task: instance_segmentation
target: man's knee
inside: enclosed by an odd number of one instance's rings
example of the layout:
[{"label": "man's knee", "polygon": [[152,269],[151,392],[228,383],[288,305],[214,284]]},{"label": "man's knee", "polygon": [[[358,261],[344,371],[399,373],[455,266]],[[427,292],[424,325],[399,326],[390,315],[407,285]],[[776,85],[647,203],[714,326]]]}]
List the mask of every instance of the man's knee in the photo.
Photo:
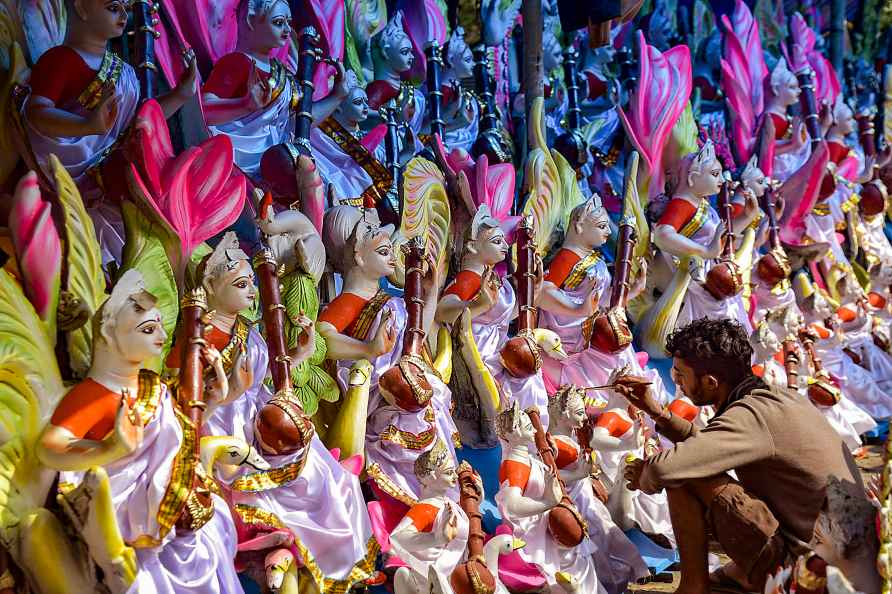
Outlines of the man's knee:
[{"label": "man's knee", "polygon": [[729,480],[725,485],[716,491],[708,510],[708,521],[714,537],[722,546],[726,554],[740,566],[754,585],[763,583],[767,572],[773,572],[786,555],[785,545],[779,531],[780,525],[770,509],[763,501],[745,491],[740,484]]},{"label": "man's knee", "polygon": [[667,498],[670,497],[670,491],[679,491],[695,498],[705,507],[710,507],[714,498],[726,488],[730,484],[735,483],[729,476],[724,474],[689,480],[678,487],[672,489],[666,488]]}]

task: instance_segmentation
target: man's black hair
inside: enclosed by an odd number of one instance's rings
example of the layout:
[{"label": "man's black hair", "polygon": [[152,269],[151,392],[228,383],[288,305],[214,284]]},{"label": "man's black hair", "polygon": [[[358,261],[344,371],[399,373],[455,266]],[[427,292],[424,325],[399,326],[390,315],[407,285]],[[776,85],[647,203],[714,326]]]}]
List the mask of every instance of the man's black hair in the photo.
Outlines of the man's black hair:
[{"label": "man's black hair", "polygon": [[753,373],[751,368],[753,351],[746,332],[742,325],[735,321],[726,319],[716,320],[701,318],[675,330],[667,338],[666,349],[669,354],[682,359],[700,375],[708,374],[716,377],[721,381],[735,386]]}]

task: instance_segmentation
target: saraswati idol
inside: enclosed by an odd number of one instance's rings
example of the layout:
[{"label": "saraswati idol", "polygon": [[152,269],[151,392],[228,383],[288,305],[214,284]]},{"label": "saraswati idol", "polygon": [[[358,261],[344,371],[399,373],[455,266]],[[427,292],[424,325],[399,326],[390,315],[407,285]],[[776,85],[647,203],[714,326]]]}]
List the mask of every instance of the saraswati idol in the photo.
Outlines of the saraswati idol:
[{"label": "saraswati idol", "polygon": [[[242,592],[232,561],[236,545],[235,528],[223,499],[211,493],[201,473],[175,471],[192,467],[197,459],[197,428],[183,411],[195,408],[191,399],[175,405],[167,387],[156,373],[141,369],[143,362],[162,353],[166,338],[155,297],[146,291],[141,274],[131,269],[123,275],[94,319],[96,335],[92,364],[87,378],[69,391],[59,403],[41,437],[37,452],[43,464],[62,471],[62,489],[77,486],[84,478],[82,471],[101,465],[108,478],[118,527],[125,543],[134,548],[139,569],[131,591],[208,592]],[[215,370],[200,408],[211,410],[226,398],[228,385],[218,350],[193,344],[191,354],[203,351],[202,357]],[[199,548],[204,554],[186,565],[181,562]],[[202,363],[186,358],[188,368],[201,372]],[[178,396],[184,397],[185,375]],[[202,400],[201,393],[190,397]]]},{"label": "saraswati idol", "polygon": [[[405,408],[392,396],[386,396],[378,381],[391,368],[399,369],[404,350],[396,347],[398,341],[404,345],[415,342],[433,320],[438,283],[436,266],[427,266],[428,277],[419,283],[421,292],[410,299],[410,303],[381,289],[381,281],[394,273],[397,265],[395,249],[391,240],[392,227],[379,225],[374,211],[363,211],[350,206],[338,206],[326,212],[323,236],[333,268],[344,278],[342,293],[324,308],[318,320],[318,332],[327,340],[327,358],[338,361],[337,379],[345,392],[349,379],[349,370],[354,361],[365,359],[371,362],[372,366],[365,448],[368,472],[381,494],[399,503],[418,498],[420,486],[414,472],[414,462],[421,453],[430,449],[438,438],[448,446],[451,454],[456,432],[449,410],[451,395],[445,384],[433,373],[425,370],[422,377],[431,392],[422,406]],[[418,367],[414,362],[404,366],[413,376]],[[416,316],[410,333],[409,308]],[[420,378],[418,387],[425,391]]]},{"label": "saraswati idol", "polygon": [[561,387],[549,400],[551,431],[557,451],[555,462],[560,471],[560,476],[567,486],[568,495],[586,521],[589,537],[598,549],[593,558],[600,582],[609,593],[625,592],[628,584],[649,575],[648,569],[634,545],[614,521],[608,508],[596,493],[593,477],[601,472],[588,444],[576,440],[580,437],[588,437],[582,430],[589,421],[585,408],[585,390],[571,385]]},{"label": "saraswati idol", "polygon": [[[303,69],[299,78],[282,63],[270,56],[272,52],[287,45],[292,34],[290,6],[285,0],[240,0],[237,11],[238,39],[236,50],[217,60],[202,90],[205,119],[212,134],[228,136],[232,142],[234,163],[256,183],[272,189],[276,198],[287,203],[296,201],[293,170],[300,174],[302,169],[316,170],[310,159],[308,138],[312,121],[329,116],[346,94],[342,67],[338,66],[338,75],[332,92],[320,101],[312,102],[312,84],[307,85],[315,62],[316,49],[313,44],[315,32],[309,27],[301,35],[302,58],[299,64]],[[306,144],[305,149],[295,150],[286,160],[278,158],[289,143]],[[266,158],[272,165],[260,167]],[[309,214],[309,204],[301,207]]]},{"label": "saraswati idol", "polygon": [[[494,419],[498,411],[516,401],[523,406],[546,407],[547,397],[541,367],[542,358],[562,359],[565,355],[559,337],[553,332],[535,328],[535,295],[541,282],[527,232],[522,228],[519,234],[525,237],[518,274],[518,293],[500,277],[496,268],[508,254],[509,248],[503,228],[486,205],[480,205],[465,236],[460,270],[446,290],[437,307],[437,320],[451,326],[456,353],[452,381],[457,397],[455,415],[461,425],[463,443],[473,446],[495,442]],[[518,336],[508,339],[508,325],[514,317],[518,318]]]},{"label": "saraswati idol", "polygon": [[[45,52],[34,65],[28,84],[16,99],[23,106],[19,114],[23,140],[26,146],[22,153],[29,166],[42,172],[44,180],[52,178],[50,155],[56,156],[78,185],[88,203],[89,211],[96,225],[105,261],[120,260],[124,240],[122,219],[116,202],[128,193],[127,180],[123,175],[125,159],[121,151],[114,150],[123,141],[136,118],[141,99],[153,99],[153,96],[141,96],[137,71],[116,54],[107,48],[109,41],[122,35],[126,27],[130,2],[122,0],[83,0],[68,4],[67,32],[64,43]],[[155,98],[166,118],[170,117],[196,92],[196,70],[193,54],[187,53],[188,66],[181,79],[171,91]]]},{"label": "saraswati idol", "polygon": [[[236,236],[230,231],[199,266],[198,273],[213,311],[205,340],[221,349],[223,367],[231,379],[229,393],[241,393],[210,416],[205,432],[211,436],[236,435],[255,447],[269,468],[228,469],[218,481],[238,522],[239,544],[238,567],[250,570],[284,540],[283,550],[290,553],[291,563],[300,558],[302,569],[292,569],[299,581],[313,582],[318,589],[350,587],[370,577],[377,552],[357,477],[341,465],[322,443],[290,387],[290,375],[273,373],[276,394],[272,394],[264,382],[274,356],[256,327],[239,313],[252,307],[257,291],[250,259],[238,246]],[[315,350],[315,329],[312,320],[300,315],[294,322],[307,337],[286,355],[294,366],[302,364]],[[260,279],[264,311],[280,311],[270,299],[266,279]],[[272,321],[266,315],[267,339],[275,340]],[[268,255],[262,251],[257,259],[259,271]],[[169,357],[169,365],[174,365],[179,341]]]},{"label": "saraswati idol", "polygon": [[[716,157],[714,145],[708,141],[698,152],[687,155],[682,161],[670,199],[654,227],[654,242],[667,257],[676,255],[681,265],[676,274],[685,274],[684,269],[692,256],[703,261],[702,268],[698,263],[693,270],[694,276],[707,275],[723,255],[726,263],[731,256],[722,247],[727,244],[726,235],[730,206],[726,208],[725,221],[710,204],[709,197],[719,192],[724,178],[722,166]],[[736,319],[749,330],[749,320],[740,295],[726,297],[728,291],[720,289],[719,285],[727,289],[728,283],[701,284],[697,282],[686,282],[674,296],[683,298],[675,323],[675,327],[701,317]],[[755,213],[744,213],[733,220],[733,226],[742,229],[749,225]],[[659,302],[651,311],[660,310]]]},{"label": "saraswati idol", "polygon": [[[611,369],[627,364],[644,373],[634,349],[629,343],[617,350],[593,348],[592,338],[598,343],[602,334],[591,329],[593,316],[609,316],[610,308],[598,313],[598,305],[611,285],[611,276],[600,249],[610,236],[609,215],[601,205],[600,198],[596,195],[571,211],[565,241],[551,262],[546,274],[539,301],[542,310],[541,325],[559,334],[569,354],[566,360],[558,363],[545,359],[543,363],[545,372],[554,386],[569,384],[586,387],[605,384]],[[640,274],[627,290],[628,299],[637,296],[644,288],[646,267],[642,265]],[[619,308],[625,304],[617,301],[614,317],[625,313]],[[655,371],[648,374],[652,381],[660,383]],[[620,278],[620,288],[629,280]],[[626,239],[632,239],[627,228]]]},{"label": "saraswati idol", "polygon": [[[503,443],[502,462],[499,473],[500,489],[495,498],[507,526],[511,528],[514,536],[525,541],[528,545],[518,552],[525,562],[536,567],[548,583],[550,592],[599,592],[599,584],[592,556],[594,550],[586,532],[585,522],[565,493],[536,411],[523,411],[515,404],[498,415],[497,426],[499,436]],[[530,446],[534,444],[545,459],[541,460],[530,455]]]}]

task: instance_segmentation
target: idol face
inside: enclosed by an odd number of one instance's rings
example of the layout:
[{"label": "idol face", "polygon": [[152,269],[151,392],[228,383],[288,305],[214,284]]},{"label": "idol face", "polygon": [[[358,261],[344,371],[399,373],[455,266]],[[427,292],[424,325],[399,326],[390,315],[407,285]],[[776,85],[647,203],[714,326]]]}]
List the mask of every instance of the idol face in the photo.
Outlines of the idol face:
[{"label": "idol face", "polygon": [[695,195],[702,196],[709,196],[717,194],[720,190],[723,179],[722,175],[723,171],[720,164],[716,159],[709,163],[704,163],[700,174],[694,173],[689,176],[689,184],[692,191]]},{"label": "idol face", "polygon": [[145,293],[130,296],[125,304],[114,318],[114,327],[111,334],[115,348],[129,360],[139,363],[161,355],[168,336],[163,328],[161,315],[155,304],[154,300]]},{"label": "idol face", "polygon": [[351,91],[338,108],[344,120],[351,123],[359,123],[366,120],[369,114],[369,107],[368,98],[365,91],[361,88],[356,88]]},{"label": "idol face", "polygon": [[405,35],[401,35],[397,43],[389,46],[383,52],[385,58],[390,66],[398,73],[404,73],[411,69],[414,63],[414,56],[410,40]]},{"label": "idol face", "polygon": [[786,77],[778,87],[776,93],[781,104],[786,107],[794,104],[798,102],[801,91],[798,81],[794,75],[791,74]]},{"label": "idol face", "polygon": [[256,15],[251,23],[254,37],[265,46],[269,47],[270,51],[287,45],[292,34],[292,15],[288,3],[283,0],[278,0],[267,13]]},{"label": "idol face", "polygon": [[480,231],[480,237],[474,242],[480,261],[487,266],[493,266],[505,260],[510,249],[504,233],[501,228],[494,228],[490,229],[485,229]]},{"label": "idol face", "polygon": [[74,0],[75,14],[83,21],[89,24],[91,30],[106,39],[111,39],[119,37],[124,33],[128,18],[128,3],[121,0]]},{"label": "idol face", "polygon": [[221,274],[211,282],[211,289],[209,297],[213,308],[231,314],[252,308],[256,299],[255,275],[248,260],[239,260],[232,270],[228,270]]},{"label": "idol face", "polygon": [[386,233],[378,231],[373,237],[363,242],[364,249],[362,253],[357,253],[356,258],[357,264],[363,268],[368,274],[378,277],[386,277],[391,275],[395,272],[396,266],[396,252],[390,239]]},{"label": "idol face", "polygon": [[580,238],[585,245],[594,248],[604,245],[610,236],[610,226],[606,216],[605,217],[588,215],[581,223],[582,229],[580,233]]}]

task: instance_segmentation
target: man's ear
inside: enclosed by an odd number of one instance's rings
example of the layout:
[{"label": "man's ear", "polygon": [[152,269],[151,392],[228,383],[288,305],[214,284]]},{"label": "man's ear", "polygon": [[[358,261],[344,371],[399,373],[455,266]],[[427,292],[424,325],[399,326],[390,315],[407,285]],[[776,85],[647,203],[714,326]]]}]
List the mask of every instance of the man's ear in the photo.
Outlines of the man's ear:
[{"label": "man's ear", "polygon": [[716,392],[720,383],[717,377],[710,374],[706,374],[700,378],[701,383],[701,387],[702,387],[712,393]]},{"label": "man's ear", "polygon": [[476,246],[476,240],[468,240],[465,245],[465,249],[471,254],[476,255],[478,252]]}]

